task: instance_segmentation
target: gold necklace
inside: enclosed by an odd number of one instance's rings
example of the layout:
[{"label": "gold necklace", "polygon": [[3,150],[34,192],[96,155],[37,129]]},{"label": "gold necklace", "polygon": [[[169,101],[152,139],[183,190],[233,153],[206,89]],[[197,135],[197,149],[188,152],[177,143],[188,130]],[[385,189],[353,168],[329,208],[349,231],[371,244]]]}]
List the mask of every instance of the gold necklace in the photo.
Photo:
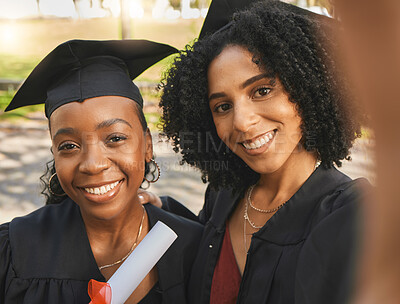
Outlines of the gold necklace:
[{"label": "gold necklace", "polygon": [[250,206],[250,207],[259,212],[266,213],[272,213],[278,210],[283,207],[283,205],[288,201],[286,201],[278,206],[272,209],[261,209],[256,207],[252,204],[251,197],[252,192],[255,186],[256,185],[251,185],[249,189],[247,199],[247,201]]},{"label": "gold necklace", "polygon": [[[252,203],[251,197],[253,189],[254,189],[255,185],[253,185],[249,187],[249,189],[247,199],[247,201],[251,208],[259,212],[266,213],[272,213],[282,208],[287,201],[272,209],[262,209],[255,207]],[[317,160],[314,167],[314,171],[317,169],[321,162]],[[254,228],[253,225],[252,227]]]},{"label": "gold necklace", "polygon": [[[249,200],[247,199],[245,204],[244,219],[243,233],[244,239],[244,246],[246,254],[248,252],[247,247],[247,243],[246,224],[246,220],[250,225],[250,226],[254,228],[255,229],[259,229],[263,227],[263,224],[262,226],[258,226],[252,221],[250,219],[248,215],[248,210]],[[250,191],[248,191],[248,195],[247,198],[249,197],[250,193]]]},{"label": "gold necklace", "polygon": [[127,259],[129,255],[133,252],[134,249],[137,244],[138,239],[139,240],[142,230],[144,220],[145,216],[145,210],[142,204],[143,212],[143,213],[137,236],[136,237],[135,241],[132,246],[130,250],[127,255],[126,255],[122,258],[114,263],[108,264],[101,266],[98,267],[100,271],[101,270],[110,267],[114,266],[121,263],[126,259]]},{"label": "gold necklace", "polygon": [[247,247],[247,242],[246,227],[246,219],[244,219],[243,235],[244,237],[244,245],[245,253],[247,253],[248,252]]},{"label": "gold necklace", "polygon": [[263,225],[259,226],[258,226],[249,218],[248,211],[248,207],[249,205],[254,209],[257,211],[265,213],[271,213],[276,211],[280,209],[286,202],[283,203],[277,207],[272,209],[259,209],[253,206],[252,207],[251,198],[252,191],[255,185],[251,185],[248,191],[248,193],[246,199],[246,201],[244,213],[244,219],[249,223],[251,227],[255,229],[259,229],[263,227]]},{"label": "gold necklace", "polygon": [[246,220],[250,225],[252,227],[255,229],[259,229],[262,228],[263,224],[262,226],[258,226],[249,218],[248,213],[248,200],[246,200],[244,215],[245,222]]},{"label": "gold necklace", "polygon": [[[252,205],[251,199],[251,195],[255,185],[253,185],[249,187],[248,194],[247,194],[245,207],[244,214],[244,225],[243,229],[244,241],[244,246],[246,254],[248,252],[247,247],[246,226],[246,220],[250,225],[251,227],[255,229],[259,229],[263,227],[263,224],[262,226],[258,226],[252,221],[251,220],[248,215],[248,205],[255,210],[264,213],[271,213],[276,211],[283,207],[284,205],[287,201],[272,209],[260,209]],[[317,160],[315,164],[313,172],[318,168],[321,163],[322,162]]]}]

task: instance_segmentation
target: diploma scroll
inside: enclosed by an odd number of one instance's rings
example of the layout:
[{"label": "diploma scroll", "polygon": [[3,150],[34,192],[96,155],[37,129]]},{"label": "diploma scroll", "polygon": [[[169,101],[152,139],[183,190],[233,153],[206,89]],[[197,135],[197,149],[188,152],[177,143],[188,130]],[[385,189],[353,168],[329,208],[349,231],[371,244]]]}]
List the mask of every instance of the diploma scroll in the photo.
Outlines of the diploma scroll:
[{"label": "diploma scroll", "polygon": [[[139,244],[108,281],[108,284],[111,289],[111,304],[123,304],[137,287],[175,240],[177,236],[175,232],[165,224],[160,221],[158,221]],[[98,297],[93,297],[91,303],[96,304],[95,299]],[[108,301],[103,301],[97,303],[105,303]]]}]

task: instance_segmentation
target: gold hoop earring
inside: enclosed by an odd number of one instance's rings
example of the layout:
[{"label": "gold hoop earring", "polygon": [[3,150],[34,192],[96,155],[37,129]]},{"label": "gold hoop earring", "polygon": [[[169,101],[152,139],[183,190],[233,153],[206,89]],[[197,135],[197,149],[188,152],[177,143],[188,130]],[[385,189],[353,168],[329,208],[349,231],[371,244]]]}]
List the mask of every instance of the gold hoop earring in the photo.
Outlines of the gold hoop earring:
[{"label": "gold hoop earring", "polygon": [[161,173],[160,167],[159,166],[156,161],[155,161],[153,157],[150,161],[151,162],[153,162],[157,169],[158,174],[156,178],[152,180],[148,180],[146,177],[145,175],[144,178],[148,183],[154,183],[158,181],[160,177]]},{"label": "gold hoop earring", "polygon": [[57,173],[53,173],[55,174],[52,174],[49,180],[48,185],[48,189],[50,193],[56,196],[60,196],[59,197],[67,195],[65,193],[59,194],[52,191],[51,186],[51,182],[53,178],[57,175]]}]

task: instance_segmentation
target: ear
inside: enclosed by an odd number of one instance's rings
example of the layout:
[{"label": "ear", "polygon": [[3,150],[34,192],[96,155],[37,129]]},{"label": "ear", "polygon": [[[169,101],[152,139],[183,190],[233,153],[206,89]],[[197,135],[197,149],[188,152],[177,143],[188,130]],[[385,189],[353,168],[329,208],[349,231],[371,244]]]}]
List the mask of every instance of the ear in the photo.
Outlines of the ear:
[{"label": "ear", "polygon": [[150,162],[150,161],[153,157],[153,152],[152,137],[149,129],[147,128],[145,132],[145,159],[146,163]]}]

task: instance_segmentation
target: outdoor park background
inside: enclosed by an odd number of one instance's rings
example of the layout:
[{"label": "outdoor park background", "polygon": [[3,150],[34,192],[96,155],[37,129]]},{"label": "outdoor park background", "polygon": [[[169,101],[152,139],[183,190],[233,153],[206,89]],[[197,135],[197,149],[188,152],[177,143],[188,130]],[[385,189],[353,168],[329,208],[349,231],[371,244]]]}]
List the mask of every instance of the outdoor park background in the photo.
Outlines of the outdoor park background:
[{"label": "outdoor park background", "polygon": [[[106,4],[118,5],[119,1],[128,1],[134,7],[141,3],[142,15],[137,18],[133,13],[128,17],[129,37],[136,39],[148,39],[169,44],[179,49],[193,42],[199,33],[210,0],[141,0],[91,0],[57,0],[58,4],[64,3],[66,9],[52,11],[62,16],[52,15],[44,4],[55,0],[16,0],[12,1],[0,0],[0,223],[11,220],[15,216],[23,215],[43,205],[45,199],[40,195],[41,187],[39,178],[44,172],[46,162],[51,159],[49,138],[46,121],[43,114],[43,105],[27,107],[8,113],[3,112],[19,85],[42,58],[59,44],[70,39],[94,39],[98,40],[121,39],[124,23],[117,9],[101,8]],[[205,187],[198,172],[186,166],[179,166],[179,156],[174,153],[169,145],[159,140],[157,124],[159,119],[158,94],[154,88],[160,80],[160,76],[172,60],[171,56],[146,71],[135,80],[142,86],[145,100],[144,108],[153,136],[156,158],[162,169],[162,175],[159,181],[148,189],[160,195],[171,195],[187,205],[193,212],[198,212],[202,204]],[[366,128],[362,139],[358,141],[353,151],[353,162],[344,162],[343,171],[354,178],[364,176],[374,182],[374,163],[371,148],[374,142],[372,133]],[[328,0],[294,1],[301,6],[310,5],[315,10],[323,7],[329,11]],[[36,10],[26,11],[28,2],[32,9],[36,5]],[[162,3],[165,7],[154,14],[155,8],[160,8]],[[184,12],[184,5],[190,9]],[[103,16],[92,19],[93,15]]]}]

